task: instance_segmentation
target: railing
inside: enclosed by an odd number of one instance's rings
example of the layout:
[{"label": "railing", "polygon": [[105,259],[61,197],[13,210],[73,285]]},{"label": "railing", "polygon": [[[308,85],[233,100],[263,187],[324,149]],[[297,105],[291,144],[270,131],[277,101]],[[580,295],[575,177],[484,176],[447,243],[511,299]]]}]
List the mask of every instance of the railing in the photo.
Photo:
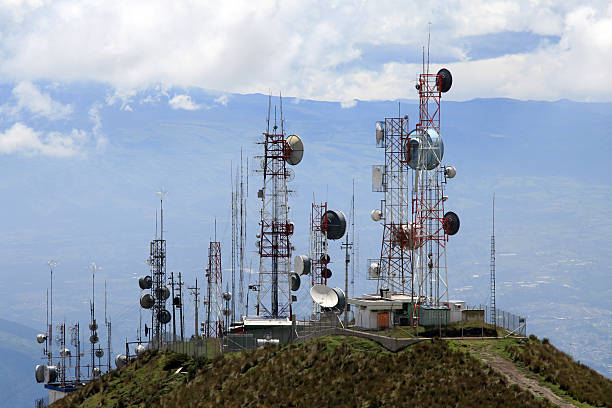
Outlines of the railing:
[{"label": "railing", "polygon": [[[511,334],[522,336],[526,336],[526,317],[514,314],[503,310],[499,308],[496,308],[496,326],[505,329]],[[485,323],[493,325],[494,321],[493,308],[485,305],[480,305],[478,306],[469,306],[468,309],[477,309],[485,311]]]}]

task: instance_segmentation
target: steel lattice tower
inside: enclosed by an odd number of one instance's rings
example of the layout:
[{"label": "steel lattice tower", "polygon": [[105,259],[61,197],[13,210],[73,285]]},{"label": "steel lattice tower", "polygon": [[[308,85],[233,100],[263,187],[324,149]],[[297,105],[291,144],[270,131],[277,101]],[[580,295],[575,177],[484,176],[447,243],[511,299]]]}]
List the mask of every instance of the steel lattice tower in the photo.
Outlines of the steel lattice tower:
[{"label": "steel lattice tower", "polygon": [[[437,164],[432,170],[425,164],[436,151],[432,146],[427,144],[426,139],[421,139],[422,144],[418,152],[418,157],[407,157],[407,160],[416,160],[417,167],[414,171],[412,194],[412,221],[414,228],[414,234],[415,244],[412,250],[412,266],[414,283],[413,288],[413,295],[417,297],[419,304],[439,306],[444,303],[448,303],[448,294],[446,260],[446,244],[448,240],[444,227],[444,203],[446,199],[444,195],[444,189],[446,182],[445,169]],[[432,74],[424,73],[419,76],[419,81],[417,87],[419,91],[419,122],[416,127],[415,136],[429,134],[440,135],[440,120],[441,78],[439,74]],[[441,161],[442,157],[435,157],[437,163]],[[413,318],[418,318],[415,310],[413,310]]]},{"label": "steel lattice tower", "polygon": [[152,340],[158,347],[166,338],[166,325],[159,320],[161,316],[162,311],[166,311],[166,299],[163,294],[166,282],[166,242],[163,238],[163,196],[167,193],[163,190],[157,193],[160,194],[160,236],[150,242],[150,256],[148,262],[150,264],[152,280],[151,294],[154,296],[155,302],[152,308]]},{"label": "steel lattice tower", "polygon": [[288,213],[288,197],[287,180],[291,174],[286,162],[291,150],[287,145],[284,131],[282,113],[282,98],[280,128],[275,124],[270,134],[268,112],[268,128],[262,141],[258,143],[264,147],[264,154],[262,158],[263,188],[259,191],[258,196],[262,201],[259,241],[258,239],[260,261],[258,294],[256,307],[257,315],[271,318],[288,317],[292,315],[290,284],[290,259],[291,253],[290,236],[293,232],[293,224],[289,222]]},{"label": "steel lattice tower", "polygon": [[208,258],[208,266],[206,270],[207,288],[207,316],[205,330],[205,338],[216,337],[220,337],[223,331],[228,328],[223,328],[223,322],[224,320],[222,311],[223,307],[222,290],[223,281],[222,276],[221,251],[221,243],[212,241],[209,243]]},{"label": "steel lattice tower", "polygon": [[491,322],[495,327],[497,326],[496,303],[496,286],[495,279],[496,281],[495,260],[496,260],[495,253],[495,195],[493,196],[492,219],[491,251],[490,266],[490,288]]},{"label": "steel lattice tower", "polygon": [[[325,273],[328,264],[327,245],[327,202],[319,204],[313,203],[311,209],[311,220],[310,227],[311,231],[310,238],[310,251],[311,273],[311,286],[318,284],[327,285],[327,276]],[[313,301],[312,304],[312,312],[314,316],[320,310],[320,306]]]},{"label": "steel lattice tower", "polygon": [[[458,229],[459,222],[454,213],[452,222],[447,219],[444,210],[444,203],[447,198],[444,194],[447,177],[453,178],[456,170],[442,166],[443,144],[440,134],[440,105],[441,93],[449,90],[452,79],[449,71],[444,69],[436,74],[424,73],[420,75],[416,87],[419,92],[419,119],[415,129],[410,132],[408,117],[390,118],[376,124],[376,134],[377,146],[385,149],[385,165],[373,167],[373,191],[384,192],[385,198],[381,202],[381,209],[372,211],[374,221],[383,220],[384,226],[380,257],[377,264],[371,265],[369,278],[378,280],[378,289],[388,289],[391,294],[410,295],[414,303],[435,306],[441,306],[448,303],[448,294],[446,260],[447,227],[451,224]],[[412,324],[418,324],[418,308],[412,307]]]},{"label": "steel lattice tower", "polygon": [[383,138],[379,142],[379,146],[385,149],[385,164],[381,171],[383,177],[379,191],[384,191],[386,197],[381,202],[381,208],[384,221],[384,225],[380,259],[380,271],[379,288],[389,289],[392,293],[407,294],[411,293],[411,279],[409,241],[408,230],[410,218],[409,176],[407,167],[403,161],[403,151],[409,132],[408,117],[403,118],[386,118],[384,124],[380,123],[384,128]]}]

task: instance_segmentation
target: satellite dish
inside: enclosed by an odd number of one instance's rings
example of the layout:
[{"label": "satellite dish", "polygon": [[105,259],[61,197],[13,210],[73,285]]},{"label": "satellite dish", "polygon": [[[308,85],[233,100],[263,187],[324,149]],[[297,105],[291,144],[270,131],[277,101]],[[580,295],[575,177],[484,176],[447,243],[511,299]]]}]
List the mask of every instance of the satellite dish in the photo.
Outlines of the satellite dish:
[{"label": "satellite dish", "polygon": [[442,224],[444,230],[447,235],[454,235],[458,232],[460,225],[460,221],[458,216],[454,212],[448,211],[444,216]]},{"label": "satellite dish", "polygon": [[412,130],[408,136],[408,143],[404,143],[403,152],[404,160],[408,163],[411,168],[417,170],[431,170],[436,168],[440,163],[443,157],[444,151],[444,144],[442,138],[434,128],[419,128]]},{"label": "satellite dish", "polygon": [[127,359],[126,355],[122,354],[118,354],[115,359],[115,364],[117,368],[120,368],[126,365],[127,361]]},{"label": "satellite dish", "polygon": [[337,305],[338,301],[338,296],[336,292],[329,286],[316,284],[312,286],[310,290],[310,294],[314,302],[323,307],[331,308]]},{"label": "satellite dish", "polygon": [[47,383],[52,383],[56,381],[58,372],[56,366],[44,366],[44,381]]},{"label": "satellite dish", "polygon": [[155,295],[157,299],[166,300],[170,297],[170,291],[167,286],[163,286],[160,288],[156,289],[155,294]]},{"label": "satellite dish", "polygon": [[445,176],[448,178],[454,178],[456,174],[456,169],[452,166],[446,166],[444,172]]},{"label": "satellite dish", "polygon": [[338,295],[338,301],[337,305],[333,308],[337,311],[343,311],[345,307],[346,301],[345,293],[339,288],[333,288],[334,292]]},{"label": "satellite dish", "polygon": [[376,121],[376,145],[381,147],[384,143],[385,135],[385,122],[380,121]]},{"label": "satellite dish", "polygon": [[438,78],[438,83],[439,91],[443,93],[447,92],[451,88],[452,84],[452,76],[449,70],[445,68],[443,68],[439,70],[437,74]]},{"label": "satellite dish", "polygon": [[311,267],[311,263],[310,258],[306,255],[297,255],[294,259],[294,269],[297,274],[302,275],[307,275],[310,273]]},{"label": "satellite dish", "polygon": [[343,310],[345,305],[345,295],[343,291],[339,288],[332,288],[328,286],[324,285],[313,285],[310,291],[310,294],[314,302],[322,307],[327,308],[334,310]]},{"label": "satellite dish", "polygon": [[101,371],[98,367],[94,367],[92,371],[93,376],[96,377],[100,376],[101,372]]},{"label": "satellite dish", "polygon": [[321,262],[326,264],[330,263],[330,259],[331,259],[329,254],[322,254],[320,258],[320,260]]},{"label": "satellite dish", "polygon": [[322,276],[326,279],[330,279],[332,275],[332,271],[330,269],[326,268],[322,271]]},{"label": "satellite dish", "polygon": [[327,223],[326,234],[327,238],[331,240],[335,240],[339,239],[343,237],[346,230],[346,219],[344,215],[341,211],[337,210],[327,210],[321,220],[321,224],[322,230],[325,230],[325,222],[327,219]]},{"label": "satellite dish", "polygon": [[292,165],[296,165],[300,163],[303,157],[304,149],[303,143],[299,136],[295,135],[291,135],[287,137],[286,142],[287,151],[286,158],[286,162]]},{"label": "satellite dish", "polygon": [[292,291],[296,291],[299,290],[301,282],[300,277],[300,275],[296,273],[292,273],[290,277],[290,281],[291,289]]},{"label": "satellite dish", "polygon": [[378,263],[374,262],[372,263],[371,263],[368,269],[369,276],[372,278],[379,278],[380,276],[380,267]]},{"label": "satellite dish", "polygon": [[176,306],[180,307],[181,305],[181,300],[180,296],[175,296],[173,299],[173,303],[171,303],[175,306]]},{"label": "satellite dish", "polygon": [[376,222],[380,221],[382,218],[382,211],[379,209],[375,209],[371,211],[370,215],[372,220]]},{"label": "satellite dish", "polygon": [[140,299],[140,303],[141,307],[146,309],[150,309],[154,306],[155,302],[155,300],[152,295],[147,293],[148,294],[143,294]]},{"label": "satellite dish", "polygon": [[43,365],[36,365],[35,372],[35,378],[37,383],[41,383],[44,382],[45,378],[45,366]]},{"label": "satellite dish", "polygon": [[227,291],[225,292],[223,292],[222,296],[224,300],[228,301],[231,300],[232,295],[231,292]]},{"label": "satellite dish", "polygon": [[142,290],[149,289],[152,287],[152,280],[151,276],[147,276],[149,275],[140,277],[138,281],[139,285],[139,286]]},{"label": "satellite dish", "polygon": [[46,341],[47,337],[43,334],[38,334],[36,337],[37,342],[40,344],[44,343]]},{"label": "satellite dish", "polygon": [[99,337],[98,337],[97,333],[95,333],[91,335],[89,339],[92,344],[94,344],[98,342],[99,341]]},{"label": "satellite dish", "polygon": [[69,349],[68,348],[64,348],[60,350],[60,356],[63,357],[70,357],[71,355],[71,353]]},{"label": "satellite dish", "polygon": [[104,356],[104,351],[100,348],[98,349],[96,349],[95,352],[96,357],[100,358]]},{"label": "satellite dish", "polygon": [[143,354],[146,350],[145,346],[144,346],[141,344],[139,344],[135,349],[135,354],[139,356]]},{"label": "satellite dish", "polygon": [[169,311],[165,309],[161,309],[157,314],[157,318],[160,323],[165,324],[169,323],[171,320],[171,316]]}]

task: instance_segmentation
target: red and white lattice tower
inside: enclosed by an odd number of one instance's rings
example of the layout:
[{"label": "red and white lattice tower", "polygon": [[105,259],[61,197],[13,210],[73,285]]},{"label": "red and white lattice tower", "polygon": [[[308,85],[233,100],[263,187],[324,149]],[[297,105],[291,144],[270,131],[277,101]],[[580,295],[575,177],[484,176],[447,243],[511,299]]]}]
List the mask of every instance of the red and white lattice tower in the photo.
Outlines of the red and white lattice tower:
[{"label": "red and white lattice tower", "polygon": [[[373,166],[373,190],[386,193],[380,210],[374,210],[371,215],[375,221],[383,220],[384,227],[380,258],[370,265],[369,278],[378,280],[379,289],[388,289],[391,293],[411,295],[414,303],[438,306],[448,302],[448,293],[446,259],[446,247],[448,236],[456,233],[459,227],[458,217],[453,213],[444,213],[444,203],[447,198],[443,193],[447,179],[455,176],[454,168],[441,165],[444,148],[440,132],[440,105],[441,93],[449,90],[453,79],[447,69],[442,69],[436,74],[425,73],[420,75],[416,87],[419,92],[419,120],[415,129],[409,131],[408,117],[398,118],[388,118],[383,122],[376,122],[376,134],[377,146],[385,149],[385,166]],[[418,322],[418,308],[411,308],[414,322]]]},{"label": "red and white lattice tower", "polygon": [[209,244],[208,257],[208,266],[206,270],[207,286],[207,318],[205,328],[205,337],[221,337],[224,332],[227,328],[223,327],[224,318],[223,315],[223,306],[222,289],[223,285],[222,276],[221,253],[221,247],[220,242],[211,241]]},{"label": "red and white lattice tower", "polygon": [[[435,306],[448,305],[448,287],[447,280],[446,247],[450,235],[456,233],[459,227],[459,221],[454,213],[445,213],[444,205],[447,198],[444,193],[447,178],[452,178],[455,174],[454,168],[441,165],[444,149],[440,131],[440,107],[441,93],[449,90],[452,80],[449,70],[443,69],[436,74],[422,73],[419,77],[417,88],[419,92],[419,121],[415,129],[409,136],[409,148],[406,152],[407,164],[414,170],[412,188],[412,223],[414,227],[415,243],[412,249],[412,267],[414,278],[413,295],[417,297],[418,303]],[[413,309],[413,319],[418,318],[416,309]]]},{"label": "red and white lattice tower", "polygon": [[[312,202],[310,232],[310,253],[311,275],[311,287],[317,284],[323,285],[327,285],[329,257],[327,253],[327,202],[318,204]],[[312,311],[313,315],[319,312],[320,308],[318,304],[312,301]]]},{"label": "red and white lattice tower", "polygon": [[281,100],[280,130],[275,122],[270,133],[270,108],[268,112],[268,123],[267,130],[263,135],[263,141],[257,142],[263,146],[264,154],[261,158],[263,178],[263,188],[258,192],[258,196],[262,201],[259,238],[258,243],[260,260],[258,292],[256,309],[257,315],[269,318],[292,317],[292,298],[290,288],[290,268],[291,246],[290,237],[293,233],[294,225],[289,220],[288,192],[287,183],[293,175],[293,170],[288,168],[287,164],[296,165],[301,161],[303,153],[303,145],[300,138],[295,135],[285,137],[282,112],[282,98]]}]

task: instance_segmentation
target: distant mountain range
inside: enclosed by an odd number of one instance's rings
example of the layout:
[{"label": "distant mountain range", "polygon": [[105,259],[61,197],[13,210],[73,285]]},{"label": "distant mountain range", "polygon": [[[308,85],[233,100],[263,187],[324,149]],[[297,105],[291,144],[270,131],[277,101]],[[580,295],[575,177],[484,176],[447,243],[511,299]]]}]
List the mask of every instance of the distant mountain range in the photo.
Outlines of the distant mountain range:
[{"label": "distant mountain range", "polygon": [[0,392],[2,396],[2,405],[8,407],[33,407],[36,399],[47,395],[42,385],[36,383],[34,376],[35,365],[42,361],[41,350],[36,342],[36,336],[37,332],[33,329],[23,325],[0,318],[0,362],[0,378],[4,379],[0,383]]},{"label": "distant mountain range", "polygon": [[[258,138],[266,127],[268,96],[223,94],[196,89],[152,89],[122,94],[102,85],[86,83],[63,84],[41,83],[35,87],[59,105],[51,111],[20,106],[13,85],[0,86],[0,134],[10,131],[18,123],[36,132],[44,143],[62,135],[73,143],[54,155],[51,150],[5,153],[0,160],[3,228],[6,244],[0,248],[3,274],[13,282],[0,288],[7,316],[35,327],[42,327],[49,274],[46,262],[50,257],[59,260],[55,276],[56,317],[88,322],[88,300],[91,296],[91,275],[87,267],[93,260],[104,268],[96,275],[97,319],[103,316],[103,280],[108,282],[109,315],[113,321],[114,348],[119,349],[126,337],[134,338],[138,322],[136,275],[146,273],[147,244],[155,235],[155,213],[159,203],[155,193],[161,185],[170,191],[165,202],[164,227],[168,245],[168,270],[182,271],[188,283],[202,282],[207,243],[214,235],[214,219],[224,258],[225,282],[229,280],[231,243],[230,214],[230,164],[238,166],[241,148],[249,159],[248,264],[255,273],[258,267],[254,244],[259,204],[255,194],[262,180],[254,171],[260,164]],[[612,378],[612,261],[608,243],[612,241],[612,185],[607,169],[611,150],[612,103],[543,102],[502,99],[479,99],[462,102],[443,102],[441,130],[445,141],[445,163],[457,167],[457,176],[449,182],[447,207],[461,216],[461,229],[448,245],[448,271],[451,296],[476,304],[488,302],[492,194],[496,193],[496,215],[498,307],[527,316],[528,331],[551,339],[557,346]],[[382,194],[371,192],[371,165],[384,163],[383,152],[375,147],[374,121],[407,113],[413,125],[417,119],[416,101],[358,101],[354,107],[344,108],[338,103],[283,98],[284,131],[301,135],[305,144],[304,160],[295,169],[291,207],[296,253],[306,253],[312,196],[348,213],[353,179],[355,184],[358,267],[355,273],[355,294],[374,291],[374,283],[365,279],[368,259],[380,255],[381,228],[369,219],[369,210],[378,207]],[[331,246],[333,285],[342,285],[342,255],[338,244]],[[306,285],[301,285],[298,313],[305,317],[310,306]],[[185,307],[187,329],[193,328],[193,302]],[[279,98],[273,98],[272,120],[280,121]],[[257,278],[246,271],[245,285]]]}]

